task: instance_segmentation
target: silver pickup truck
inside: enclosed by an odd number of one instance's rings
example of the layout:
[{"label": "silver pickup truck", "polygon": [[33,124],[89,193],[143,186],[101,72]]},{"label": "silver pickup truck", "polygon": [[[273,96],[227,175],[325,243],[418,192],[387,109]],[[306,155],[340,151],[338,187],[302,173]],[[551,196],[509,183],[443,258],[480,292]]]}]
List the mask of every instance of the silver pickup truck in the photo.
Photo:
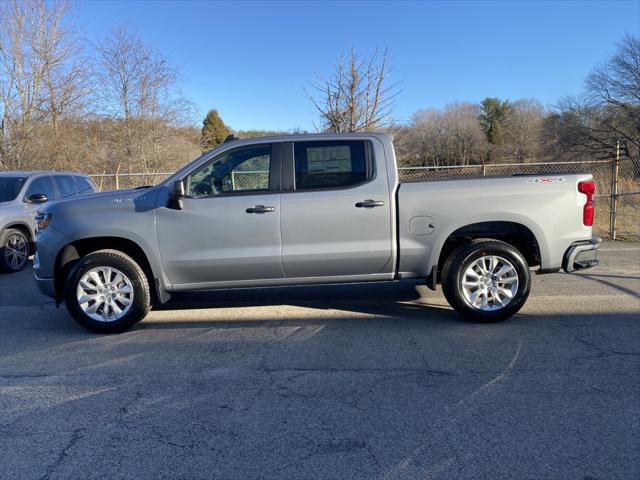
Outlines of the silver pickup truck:
[{"label": "silver pickup truck", "polygon": [[391,136],[383,134],[322,134],[232,140],[196,159],[156,187],[96,194],[44,206],[38,218],[37,253],[34,261],[35,279],[42,292],[64,303],[73,317],[83,326],[97,332],[121,332],[145,317],[153,305],[167,301],[172,292],[213,289],[424,279],[432,290],[441,282],[444,295],[454,309],[471,320],[489,322],[507,319],[522,307],[530,293],[531,273],[567,272],[595,266],[599,239],[592,237],[595,186],[591,174],[541,175],[471,178],[400,183]]}]

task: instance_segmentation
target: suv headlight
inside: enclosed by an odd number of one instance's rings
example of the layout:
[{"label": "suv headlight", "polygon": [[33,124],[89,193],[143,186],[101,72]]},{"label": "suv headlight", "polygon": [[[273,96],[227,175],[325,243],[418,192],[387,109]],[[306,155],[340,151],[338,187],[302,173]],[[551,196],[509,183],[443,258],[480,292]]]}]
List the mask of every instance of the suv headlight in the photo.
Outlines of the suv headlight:
[{"label": "suv headlight", "polygon": [[52,214],[48,213],[41,213],[37,215],[35,219],[36,223],[36,233],[41,233],[39,232],[43,231],[48,228],[48,227],[51,223],[52,219]]}]

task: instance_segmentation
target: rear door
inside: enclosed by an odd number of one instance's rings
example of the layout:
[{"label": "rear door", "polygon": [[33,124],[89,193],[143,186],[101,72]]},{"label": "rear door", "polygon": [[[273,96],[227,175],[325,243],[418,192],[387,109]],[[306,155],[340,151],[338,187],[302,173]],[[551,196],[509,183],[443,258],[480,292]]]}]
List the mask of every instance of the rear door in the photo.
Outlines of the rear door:
[{"label": "rear door", "polygon": [[282,260],[286,278],[306,277],[365,276],[392,273],[391,201],[384,168],[385,162],[383,148],[374,148],[373,140],[303,141],[286,144],[283,162],[282,226]]},{"label": "rear door", "polygon": [[280,186],[281,144],[275,143],[240,147],[222,153],[192,171],[185,179],[187,195],[183,200],[183,207],[181,211],[165,207],[157,209],[157,226],[158,240],[163,264],[171,282],[176,289],[200,288],[239,284],[244,285],[263,282],[268,279],[280,279],[284,277],[281,260],[280,209]]}]

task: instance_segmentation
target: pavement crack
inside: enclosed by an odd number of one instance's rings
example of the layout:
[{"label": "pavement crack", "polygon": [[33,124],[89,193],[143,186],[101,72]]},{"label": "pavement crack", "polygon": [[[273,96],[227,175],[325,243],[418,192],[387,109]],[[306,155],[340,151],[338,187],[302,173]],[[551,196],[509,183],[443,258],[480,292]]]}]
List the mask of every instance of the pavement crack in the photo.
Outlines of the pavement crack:
[{"label": "pavement crack", "polygon": [[578,342],[589,347],[599,351],[606,355],[597,355],[597,357],[607,356],[611,355],[632,356],[640,356],[640,352],[631,352],[618,350],[596,344],[596,343],[586,340],[578,336],[574,336],[574,339]]},{"label": "pavement crack", "polygon": [[151,433],[162,443],[169,446],[176,447],[183,449],[191,449],[195,447],[194,443],[185,444],[179,443],[174,441],[170,439],[166,435],[159,431],[154,429],[150,429]]},{"label": "pavement crack", "polygon": [[128,430],[129,426],[125,418],[130,412],[131,407],[137,403],[143,396],[141,392],[136,391],[134,399],[131,400],[120,407],[117,412],[116,418],[115,420],[117,424],[123,428]]},{"label": "pavement crack", "polygon": [[85,430],[85,426],[74,429],[68,441],[65,445],[60,451],[56,459],[52,464],[48,466],[43,476],[40,477],[40,480],[47,480],[56,469],[65,462],[69,454],[68,452],[84,437],[80,434]]}]

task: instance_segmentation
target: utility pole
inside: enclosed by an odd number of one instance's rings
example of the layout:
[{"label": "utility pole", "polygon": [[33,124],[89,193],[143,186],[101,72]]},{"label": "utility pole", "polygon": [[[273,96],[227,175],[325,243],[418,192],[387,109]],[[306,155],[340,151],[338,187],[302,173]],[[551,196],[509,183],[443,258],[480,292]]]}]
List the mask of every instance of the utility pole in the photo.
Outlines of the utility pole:
[{"label": "utility pole", "polygon": [[620,140],[618,140],[616,146],[616,152],[615,159],[612,164],[611,194],[610,213],[610,237],[612,240],[616,240],[617,233],[616,224],[617,216],[618,194],[619,159],[620,155]]}]

